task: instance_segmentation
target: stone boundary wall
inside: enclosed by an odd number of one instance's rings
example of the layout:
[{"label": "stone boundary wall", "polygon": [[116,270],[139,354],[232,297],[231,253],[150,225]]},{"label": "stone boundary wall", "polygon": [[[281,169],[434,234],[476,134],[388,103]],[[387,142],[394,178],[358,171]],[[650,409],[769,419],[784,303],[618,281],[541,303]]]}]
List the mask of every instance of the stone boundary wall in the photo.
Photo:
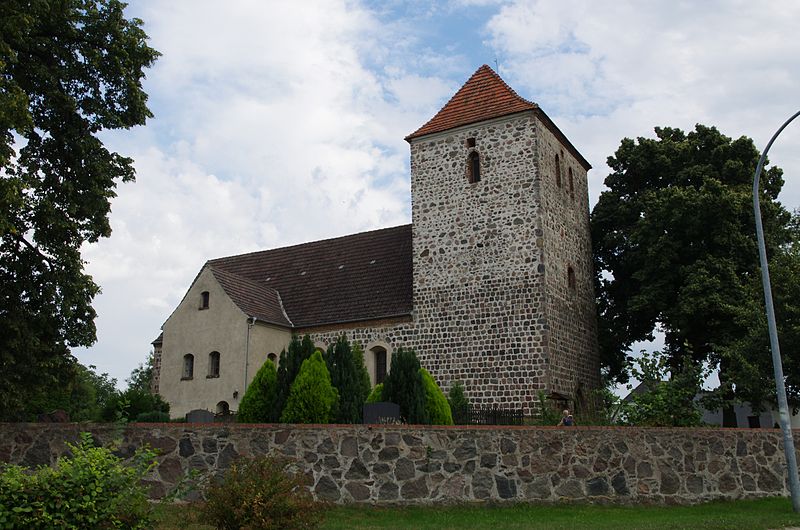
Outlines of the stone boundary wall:
[{"label": "stone boundary wall", "polygon": [[[145,443],[161,451],[158,465],[147,482],[152,498],[164,497],[191,469],[205,475],[224,472],[238,456],[278,454],[296,459],[317,499],[338,503],[419,504],[488,501],[536,502],[575,501],[629,503],[693,503],[715,499],[735,499],[788,494],[780,430],[577,427],[573,428],[525,427],[332,426],[206,424],[132,424],[124,427],[92,424],[0,424],[0,462],[33,466],[51,464],[66,450],[65,441],[76,442],[79,432],[89,432],[103,445],[118,439],[117,454],[126,458]],[[200,495],[194,491],[187,498],[196,500]]]}]

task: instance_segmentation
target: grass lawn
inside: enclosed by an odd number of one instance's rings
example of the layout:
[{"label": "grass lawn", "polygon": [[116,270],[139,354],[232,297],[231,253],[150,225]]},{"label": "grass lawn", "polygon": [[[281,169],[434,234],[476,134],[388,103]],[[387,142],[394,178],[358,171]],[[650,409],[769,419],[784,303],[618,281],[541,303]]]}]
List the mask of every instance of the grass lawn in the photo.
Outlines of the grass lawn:
[{"label": "grass lawn", "polygon": [[[333,507],[326,513],[322,529],[355,529],[489,529],[493,530],[516,529],[546,529],[550,530],[583,528],[592,529],[697,529],[705,530],[726,529],[777,529],[800,525],[800,515],[793,514],[789,498],[767,498],[756,500],[716,502],[692,506],[611,506],[558,504],[554,505],[535,505],[487,506],[467,505],[444,507],[408,507],[380,508],[368,506]],[[210,526],[200,524],[191,505],[158,505],[158,529],[178,529],[197,530],[214,529]]]}]

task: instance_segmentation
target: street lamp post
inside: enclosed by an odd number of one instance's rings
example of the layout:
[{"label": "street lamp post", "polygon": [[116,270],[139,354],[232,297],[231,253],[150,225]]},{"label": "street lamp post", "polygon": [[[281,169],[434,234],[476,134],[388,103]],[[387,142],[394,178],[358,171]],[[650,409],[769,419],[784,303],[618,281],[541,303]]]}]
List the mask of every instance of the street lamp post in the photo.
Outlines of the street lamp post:
[{"label": "street lamp post", "polygon": [[773,135],[763,152],[758,163],[754,177],[753,189],[755,218],[761,269],[769,331],[770,342],[776,386],[781,430],[782,430],[784,450],[787,463],[790,490],[794,512],[800,513],[800,477],[798,477],[798,470],[786,395],[780,350],[775,319],[771,289],[759,200],[759,179],[768,151],[779,134],[785,129],[788,124],[800,115],[800,110],[785,122]]}]

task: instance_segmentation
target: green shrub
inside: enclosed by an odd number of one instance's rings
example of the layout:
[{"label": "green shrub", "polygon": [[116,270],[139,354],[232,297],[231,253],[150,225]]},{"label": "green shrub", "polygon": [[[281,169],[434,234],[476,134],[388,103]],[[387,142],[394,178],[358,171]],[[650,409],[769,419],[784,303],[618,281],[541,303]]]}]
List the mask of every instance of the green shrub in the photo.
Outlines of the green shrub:
[{"label": "green shrub", "polygon": [[138,450],[130,465],[126,465],[107,448],[94,447],[90,433],[82,433],[80,442],[76,445],[68,444],[72,457],[60,457],[55,467],[42,467],[32,472],[19,466],[6,466],[0,474],[0,528],[90,528],[94,529],[123,528],[139,529],[152,527],[151,512],[145,489],[140,482],[155,464],[154,453],[149,450]]},{"label": "green shrub", "polygon": [[366,403],[375,403],[384,401],[383,398],[383,391],[384,387],[383,383],[378,383],[372,390],[366,399]]},{"label": "green shrub", "polygon": [[426,414],[430,423],[436,425],[453,425],[453,419],[450,406],[445,396],[429,372],[423,368],[419,368],[421,373],[426,395]]},{"label": "green shrub", "polygon": [[165,423],[170,422],[170,417],[168,413],[156,411],[151,411],[139,414],[135,419],[136,422],[145,423]]},{"label": "green shrub", "polygon": [[333,386],[337,388],[340,398],[339,406],[335,421],[346,424],[361,423],[363,416],[363,405],[370,392],[370,384],[369,375],[363,362],[363,352],[357,343],[352,347],[343,333],[335,343],[329,346],[325,358]]},{"label": "green shrub", "polygon": [[302,477],[288,471],[289,462],[271,457],[252,458],[235,461],[221,482],[212,482],[205,492],[206,503],[203,507],[203,514],[208,522],[223,530],[231,530],[245,528],[256,530],[265,529],[286,529],[313,528],[318,526],[321,516],[321,505],[314,502],[310,493],[303,484]]},{"label": "green shrub", "polygon": [[331,385],[331,379],[320,351],[316,351],[310,358],[304,361],[290,391],[287,402],[281,417],[281,422],[288,423],[329,423],[335,416],[339,399],[338,391]]},{"label": "green shrub", "polygon": [[416,424],[424,424],[428,423],[426,408],[426,395],[425,388],[420,371],[420,364],[413,350],[406,350],[399,348],[393,356],[390,372],[384,382],[383,399],[399,405],[401,418],[405,423]]},{"label": "green shrub", "polygon": [[160,412],[169,415],[170,406],[157,394],[153,394],[148,390],[134,387],[130,387],[122,393],[116,394],[110,397],[102,413],[102,419],[105,421],[133,421],[140,415],[144,413],[155,412]]},{"label": "green shrub", "polygon": [[277,373],[274,363],[268,358],[259,370],[247,389],[240,404],[237,416],[237,421],[243,423],[259,423],[276,421],[280,412],[276,410],[277,384]]},{"label": "green shrub", "polygon": [[539,411],[538,424],[545,426],[553,426],[558,425],[562,418],[562,408],[555,405],[547,396],[543,390],[539,390],[537,394],[539,403]]},{"label": "green shrub", "polygon": [[455,424],[464,424],[469,422],[470,402],[465,394],[463,382],[459,381],[455,381],[451,386],[448,395],[448,403],[449,403],[453,419]]}]

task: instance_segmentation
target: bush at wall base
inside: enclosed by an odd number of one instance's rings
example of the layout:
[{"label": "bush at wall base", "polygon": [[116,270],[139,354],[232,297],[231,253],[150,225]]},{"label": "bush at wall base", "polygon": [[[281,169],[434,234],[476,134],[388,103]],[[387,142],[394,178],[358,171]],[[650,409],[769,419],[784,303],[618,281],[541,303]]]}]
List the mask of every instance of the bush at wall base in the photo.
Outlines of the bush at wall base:
[{"label": "bush at wall base", "polygon": [[207,522],[223,530],[246,528],[255,530],[270,529],[304,529],[317,527],[321,519],[322,504],[314,502],[311,494],[305,486],[302,476],[291,471],[292,462],[272,457],[260,457],[251,459],[242,458],[233,463],[222,481],[212,481],[205,491],[206,502],[203,507],[203,514]]},{"label": "bush at wall base", "polygon": [[454,423],[450,406],[448,401],[443,393],[429,372],[425,368],[420,368],[420,371],[425,389],[426,401],[425,407],[429,422],[434,425],[453,425]]},{"label": "bush at wall base", "polygon": [[72,457],[60,457],[55,467],[41,467],[32,472],[20,466],[5,466],[0,473],[0,529],[49,528],[91,528],[96,529],[115,528],[140,529],[152,527],[151,512],[146,489],[139,483],[155,464],[155,454],[150,450],[139,450],[127,466],[107,448],[95,447],[90,434],[82,432],[80,442],[76,445],[68,444]]}]

